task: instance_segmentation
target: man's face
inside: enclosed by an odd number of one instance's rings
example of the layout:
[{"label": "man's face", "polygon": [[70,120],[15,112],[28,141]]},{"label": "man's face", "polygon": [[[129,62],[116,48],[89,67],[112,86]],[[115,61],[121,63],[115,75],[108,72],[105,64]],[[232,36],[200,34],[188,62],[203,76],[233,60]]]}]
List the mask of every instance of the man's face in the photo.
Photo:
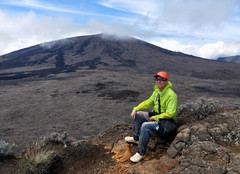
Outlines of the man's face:
[{"label": "man's face", "polygon": [[155,79],[156,86],[161,90],[159,91],[163,91],[164,89],[167,85],[168,84],[168,80],[159,76],[158,75]]}]

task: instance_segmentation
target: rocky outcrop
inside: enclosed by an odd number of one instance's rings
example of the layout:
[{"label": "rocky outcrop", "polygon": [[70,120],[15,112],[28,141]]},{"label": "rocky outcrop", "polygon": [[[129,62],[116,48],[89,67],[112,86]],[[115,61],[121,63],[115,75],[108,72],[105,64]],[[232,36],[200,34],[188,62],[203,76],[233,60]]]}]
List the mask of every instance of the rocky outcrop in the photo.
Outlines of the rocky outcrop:
[{"label": "rocky outcrop", "polygon": [[161,139],[154,135],[148,145],[148,151],[143,161],[136,164],[129,162],[129,158],[137,151],[137,145],[128,144],[122,140],[120,140],[114,144],[111,152],[115,154],[115,155],[111,157],[117,161],[116,167],[110,171],[113,173],[121,172],[126,173],[157,173],[174,173],[178,174],[195,173],[230,173],[232,174],[239,173],[240,169],[240,148],[239,144],[240,134],[240,128],[238,118],[240,115],[240,110],[234,110],[226,112],[219,113],[206,119],[196,121],[198,122],[183,125],[178,128],[177,134],[173,141],[169,142]]},{"label": "rocky outcrop", "polygon": [[239,168],[240,161],[239,160],[239,155],[240,149],[239,145],[240,131],[239,121],[236,120],[240,115],[240,110],[217,114],[214,118],[208,118],[209,122],[205,120],[187,127],[185,126],[179,128],[179,132],[176,137],[167,151],[168,156],[173,158],[177,156],[177,155],[181,157],[181,160],[179,164],[172,172],[175,173],[195,173],[193,172],[202,173],[237,173],[240,171]]}]

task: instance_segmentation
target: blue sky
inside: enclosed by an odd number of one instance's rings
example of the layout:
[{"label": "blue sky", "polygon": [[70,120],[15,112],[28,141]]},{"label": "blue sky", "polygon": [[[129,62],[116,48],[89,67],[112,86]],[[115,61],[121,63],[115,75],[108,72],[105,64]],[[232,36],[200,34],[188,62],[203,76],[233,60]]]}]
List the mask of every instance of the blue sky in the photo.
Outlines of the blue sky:
[{"label": "blue sky", "polygon": [[227,56],[240,55],[240,0],[77,0],[0,0],[0,55],[5,54],[23,48],[45,42],[69,37],[86,35],[104,33],[114,34],[120,36],[131,36],[148,42],[173,51],[178,51],[205,58],[212,59],[223,56]]}]

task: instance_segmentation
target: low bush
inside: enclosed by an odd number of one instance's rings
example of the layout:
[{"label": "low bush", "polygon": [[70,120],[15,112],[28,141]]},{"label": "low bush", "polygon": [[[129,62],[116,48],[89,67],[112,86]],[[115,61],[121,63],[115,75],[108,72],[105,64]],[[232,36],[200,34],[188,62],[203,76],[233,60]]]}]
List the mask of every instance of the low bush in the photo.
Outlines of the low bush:
[{"label": "low bush", "polygon": [[42,138],[44,139],[42,139],[38,142],[36,142],[35,146],[39,146],[37,147],[41,148],[48,144],[49,143],[63,144],[65,148],[70,141],[70,139],[67,133],[65,132],[61,133],[55,132],[52,133],[49,135]]},{"label": "low bush", "polygon": [[14,157],[14,150],[16,146],[15,144],[10,144],[2,140],[0,140],[0,159],[6,157]]},{"label": "low bush", "polygon": [[61,159],[57,153],[53,151],[44,151],[46,150],[34,151],[33,149],[28,151],[27,151],[25,155],[25,158],[22,163],[22,173],[25,174],[40,174],[57,173],[62,165],[61,164]]}]

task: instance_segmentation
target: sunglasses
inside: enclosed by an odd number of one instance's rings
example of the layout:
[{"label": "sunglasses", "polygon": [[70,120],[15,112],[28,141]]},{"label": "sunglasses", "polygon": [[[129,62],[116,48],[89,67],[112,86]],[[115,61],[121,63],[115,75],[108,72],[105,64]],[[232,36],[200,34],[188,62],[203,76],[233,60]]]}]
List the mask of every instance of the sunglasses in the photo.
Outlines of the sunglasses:
[{"label": "sunglasses", "polygon": [[164,78],[155,78],[155,81],[159,81],[160,82],[164,81],[164,82],[168,80]]}]

